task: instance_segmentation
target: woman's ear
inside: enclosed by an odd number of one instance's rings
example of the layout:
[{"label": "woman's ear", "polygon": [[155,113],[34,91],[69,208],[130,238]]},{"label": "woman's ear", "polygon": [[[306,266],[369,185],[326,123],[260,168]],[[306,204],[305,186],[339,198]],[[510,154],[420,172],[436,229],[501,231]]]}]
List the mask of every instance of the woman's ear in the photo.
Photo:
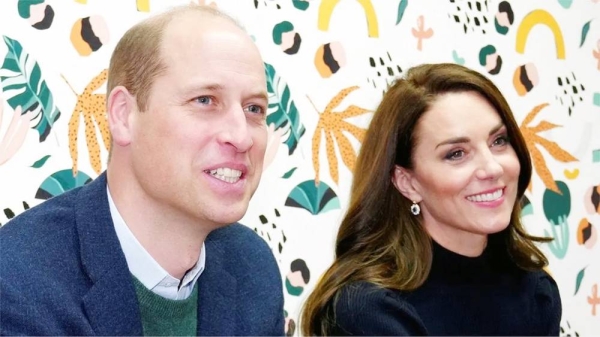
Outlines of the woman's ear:
[{"label": "woman's ear", "polygon": [[403,196],[412,201],[416,203],[422,201],[422,198],[415,187],[415,179],[413,174],[407,169],[397,165],[396,164],[392,178],[392,182],[396,188]]}]

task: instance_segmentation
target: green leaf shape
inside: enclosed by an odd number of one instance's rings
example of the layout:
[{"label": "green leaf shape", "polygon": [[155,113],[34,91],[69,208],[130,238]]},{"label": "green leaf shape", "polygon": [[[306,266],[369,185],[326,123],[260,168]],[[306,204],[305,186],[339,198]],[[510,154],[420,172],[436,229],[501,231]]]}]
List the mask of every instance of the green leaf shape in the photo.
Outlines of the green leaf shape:
[{"label": "green leaf shape", "polygon": [[562,181],[555,181],[561,193],[561,195],[551,190],[546,189],[543,195],[543,208],[544,214],[548,221],[552,222],[557,225],[560,223],[560,218],[563,217],[567,218],[569,216],[571,208],[571,198],[570,191],[567,185]]},{"label": "green leaf shape", "polygon": [[85,185],[92,181],[92,178],[80,170],[77,175],[73,176],[71,169],[65,169],[54,173],[44,180],[38,190],[35,197],[38,199],[46,200],[50,198],[61,194],[69,190]]},{"label": "green leaf shape", "polygon": [[306,0],[292,0],[293,6],[298,9],[301,10],[306,11],[304,10],[308,9],[310,3]]},{"label": "green leaf shape", "polygon": [[588,267],[584,268],[580,271],[578,273],[576,277],[575,290],[574,295],[576,295],[580,287],[582,281],[585,275],[585,269]]},{"label": "green leaf shape", "polygon": [[589,31],[590,29],[591,20],[584,24],[583,28],[582,26],[581,38],[580,47],[582,47],[585,42],[586,39]]},{"label": "green leaf shape", "polygon": [[47,155],[43,157],[35,162],[31,167],[35,168],[39,168],[42,167],[51,156],[52,155]]},{"label": "green leaf shape", "polygon": [[545,230],[544,231],[546,237],[552,237],[554,240],[549,243],[549,247],[551,252],[559,259],[563,259],[566,255],[568,249],[569,243],[569,227],[566,216],[560,216],[557,222],[551,220],[549,221],[551,225],[550,227],[552,234]]},{"label": "green leaf shape", "polygon": [[17,106],[22,106],[22,114],[32,111],[34,112],[32,120],[35,124],[32,128],[36,129],[39,134],[39,141],[42,142],[46,139],[51,130],[53,124],[57,121],[60,116],[60,112],[54,103],[53,96],[45,82],[42,78],[41,70],[38,64],[28,53],[24,51],[20,43],[6,36],[2,36],[8,48],[8,52],[4,60],[0,73],[0,81],[2,82],[3,90],[7,95],[7,101],[12,108],[16,110]]},{"label": "green leaf shape", "polygon": [[306,210],[315,215],[336,209],[340,209],[339,199],[335,192],[325,182],[321,181],[317,186],[314,180],[307,180],[296,186],[289,194],[285,203],[286,206],[301,208]]},{"label": "green leaf shape", "polygon": [[397,25],[400,23],[404,15],[406,9],[408,5],[408,0],[401,0],[399,4],[397,15],[396,24]]},{"label": "green leaf shape", "polygon": [[290,90],[287,84],[279,77],[274,68],[269,64],[265,63],[265,73],[267,80],[267,87],[269,98],[267,123],[274,125],[276,129],[284,128],[285,132],[282,138],[287,146],[289,155],[292,155],[297,147],[299,140],[304,134],[306,130],[304,126],[301,122],[299,112],[291,98]]},{"label": "green leaf shape", "polygon": [[287,172],[282,176],[283,179],[287,179],[291,177],[294,172],[297,168],[298,167],[295,167],[293,168]]},{"label": "green leaf shape", "polygon": [[19,0],[18,3],[18,12],[21,17],[25,19],[27,19],[31,16],[31,12],[30,10],[32,5],[40,4],[44,2],[46,0]]}]

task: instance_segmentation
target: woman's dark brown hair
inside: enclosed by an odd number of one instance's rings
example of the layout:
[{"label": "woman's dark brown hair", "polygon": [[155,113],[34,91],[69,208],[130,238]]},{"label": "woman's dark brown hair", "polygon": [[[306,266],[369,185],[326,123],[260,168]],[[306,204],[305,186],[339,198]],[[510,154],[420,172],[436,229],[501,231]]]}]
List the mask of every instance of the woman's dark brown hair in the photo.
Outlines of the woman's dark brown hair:
[{"label": "woman's dark brown hair", "polygon": [[[349,208],[340,226],[336,242],[334,262],[324,274],[304,306],[301,319],[301,326],[303,335],[328,335],[334,321],[334,302],[340,289],[353,282],[366,281],[385,288],[401,290],[412,290],[421,286],[428,276],[431,267],[432,255],[431,239],[420,223],[420,217],[414,216],[409,211],[412,202],[401,195],[392,183],[393,172],[396,165],[411,169],[413,165],[412,154],[415,144],[415,128],[422,115],[428,110],[439,95],[452,92],[476,92],[483,96],[496,110],[505,124],[510,141],[520,163],[517,200],[521,199],[530,181],[532,169],[530,156],[524,140],[508,104],[496,86],[484,76],[463,66],[452,64],[424,64],[410,69],[403,79],[398,79],[386,92],[370,123],[356,163]],[[533,243],[550,241],[549,239],[530,236],[525,231],[520,219],[520,202],[515,202],[510,222],[506,229],[490,236],[488,244],[494,244],[518,267],[525,270],[539,270],[547,265],[547,259]]]}]

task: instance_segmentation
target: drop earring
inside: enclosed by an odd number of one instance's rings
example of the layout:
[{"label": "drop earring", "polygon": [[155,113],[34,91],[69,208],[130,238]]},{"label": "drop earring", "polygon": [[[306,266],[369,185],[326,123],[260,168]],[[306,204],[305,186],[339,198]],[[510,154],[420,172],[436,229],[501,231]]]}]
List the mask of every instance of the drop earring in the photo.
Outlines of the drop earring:
[{"label": "drop earring", "polygon": [[421,210],[420,211],[420,206],[415,202],[413,200],[413,203],[410,208],[411,213],[416,216],[417,215],[419,215]]}]

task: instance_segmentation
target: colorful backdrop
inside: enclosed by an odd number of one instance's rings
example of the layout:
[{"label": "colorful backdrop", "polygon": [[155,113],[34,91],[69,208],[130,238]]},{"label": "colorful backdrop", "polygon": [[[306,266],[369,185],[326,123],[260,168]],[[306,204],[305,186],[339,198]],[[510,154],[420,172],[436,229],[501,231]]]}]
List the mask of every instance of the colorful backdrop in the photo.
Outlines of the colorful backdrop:
[{"label": "colorful backdrop", "polygon": [[[594,0],[469,1],[465,0],[236,0],[194,1],[221,8],[241,21],[258,44],[264,58],[270,97],[268,118],[269,142],[261,184],[242,223],[252,228],[270,244],[279,264],[284,285],[287,334],[298,335],[298,316],[302,303],[332,259],[335,234],[348,203],[353,167],[365,129],[388,83],[414,65],[426,62],[455,62],[485,73],[506,95],[528,143],[534,163],[534,174],[522,215],[531,234],[552,236],[556,240],[541,247],[551,260],[549,270],[559,285],[563,302],[562,335],[590,336],[600,334],[600,249],[597,244],[600,219],[600,1]],[[106,75],[110,55],[118,39],[134,23],[170,6],[190,2],[181,0],[5,0],[0,2],[0,84],[0,224],[55,195],[89,182],[105,169],[109,143],[104,103]]]}]

